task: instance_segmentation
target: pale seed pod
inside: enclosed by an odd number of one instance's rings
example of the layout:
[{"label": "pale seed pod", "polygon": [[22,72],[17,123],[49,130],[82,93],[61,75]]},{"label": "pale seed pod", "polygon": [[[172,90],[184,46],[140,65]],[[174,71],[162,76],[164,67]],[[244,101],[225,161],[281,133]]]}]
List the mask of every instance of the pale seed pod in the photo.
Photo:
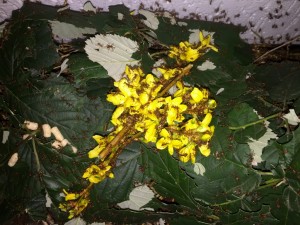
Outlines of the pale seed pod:
[{"label": "pale seed pod", "polygon": [[51,137],[51,128],[49,124],[43,124],[42,127],[43,131],[43,135],[46,139],[47,138]]},{"label": "pale seed pod", "polygon": [[70,144],[70,143],[67,139],[63,139],[61,142],[61,146],[64,147],[68,144]]},{"label": "pale seed pod", "polygon": [[14,153],[11,157],[8,162],[8,166],[11,167],[12,167],[17,163],[18,159],[18,153]]},{"label": "pale seed pod", "polygon": [[56,140],[61,142],[62,140],[63,142],[64,138],[63,136],[57,127],[52,127],[51,130],[52,134],[54,135]]},{"label": "pale seed pod", "polygon": [[38,123],[33,122],[29,121],[26,121],[25,119],[24,123],[26,128],[33,131],[38,129]]},{"label": "pale seed pod", "polygon": [[62,146],[61,142],[56,140],[57,141],[55,141],[50,145],[56,149],[60,149]]},{"label": "pale seed pod", "polygon": [[[31,140],[32,139],[31,137],[30,138],[28,138],[29,137],[29,134],[24,134],[22,138],[24,141],[26,138],[27,140]],[[27,139],[28,138],[28,139]]]}]

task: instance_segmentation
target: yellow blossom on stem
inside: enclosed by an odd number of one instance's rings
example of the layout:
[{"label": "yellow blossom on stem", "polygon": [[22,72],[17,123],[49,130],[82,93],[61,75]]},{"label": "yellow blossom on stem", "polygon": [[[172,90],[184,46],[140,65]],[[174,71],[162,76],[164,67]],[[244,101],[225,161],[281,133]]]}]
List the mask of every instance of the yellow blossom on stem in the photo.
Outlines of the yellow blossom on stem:
[{"label": "yellow blossom on stem", "polygon": [[63,191],[65,195],[65,201],[73,200],[77,199],[80,195],[76,193],[68,193],[64,188]]},{"label": "yellow blossom on stem", "polygon": [[106,139],[100,135],[94,135],[93,138],[98,144],[95,148],[90,151],[89,152],[88,154],[89,158],[94,158],[98,157],[100,153],[106,146],[106,141],[105,141]]},{"label": "yellow blossom on stem", "polygon": [[166,129],[162,129],[160,133],[161,138],[157,141],[156,146],[159,149],[163,149],[168,148],[168,150],[170,155],[173,155],[174,151],[174,148],[178,149],[182,147],[183,145],[183,144],[180,140],[174,139],[173,140],[170,134]]},{"label": "yellow blossom on stem", "polygon": [[199,148],[200,151],[203,156],[208,157],[209,156],[211,151],[209,147],[208,148],[208,144],[204,144],[206,145],[201,145]]},{"label": "yellow blossom on stem", "polygon": [[107,166],[103,169],[101,169],[96,165],[91,165],[89,168],[88,167],[82,177],[87,179],[88,180],[92,183],[98,183],[105,179],[107,177],[113,178],[115,176],[110,172],[111,166]]},{"label": "yellow blossom on stem", "polygon": [[211,48],[213,51],[218,52],[218,49],[214,46],[210,44],[211,42],[211,37],[212,36],[208,35],[204,38],[203,33],[201,32],[199,32],[199,37],[201,44],[202,49],[203,47],[207,48]]},{"label": "yellow blossom on stem", "polygon": [[195,163],[195,156],[196,152],[195,150],[196,144],[192,142],[190,143],[184,147],[179,150],[179,157],[180,161],[184,162],[185,163],[189,161],[190,160],[193,162],[191,163]]}]

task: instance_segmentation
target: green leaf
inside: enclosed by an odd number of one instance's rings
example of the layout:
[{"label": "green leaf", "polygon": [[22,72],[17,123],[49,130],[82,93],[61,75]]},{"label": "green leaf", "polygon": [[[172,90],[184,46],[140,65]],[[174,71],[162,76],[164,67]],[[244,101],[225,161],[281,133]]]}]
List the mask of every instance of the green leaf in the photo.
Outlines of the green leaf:
[{"label": "green leaf", "polygon": [[237,225],[242,224],[246,225],[261,224],[268,224],[273,225],[278,224],[278,220],[272,216],[269,206],[263,206],[261,210],[255,212],[251,212],[251,213],[240,210],[240,211],[234,214],[225,214],[224,212],[220,215],[222,223],[223,224]]},{"label": "green leaf", "polygon": [[257,124],[246,127],[244,127],[244,126],[257,121],[258,120],[259,120],[258,116],[250,106],[246,103],[242,103],[237,105],[228,113],[228,121],[229,125],[231,128],[229,129],[234,129],[236,130],[234,134],[235,140],[238,142],[242,143],[246,143],[247,142],[249,137],[256,139],[260,138],[266,131],[266,129],[263,124]]},{"label": "green leaf", "polygon": [[117,164],[113,172],[116,178],[111,179],[107,179],[99,184],[95,186],[92,194],[93,196],[94,206],[101,209],[103,203],[107,203],[114,204],[127,200],[131,191],[134,187],[134,182],[140,181],[142,177],[141,171],[139,171],[139,167],[137,163],[137,159],[140,155],[142,150],[142,146],[138,143],[133,143],[125,148],[122,153],[118,158]]},{"label": "green leaf", "polygon": [[299,85],[300,79],[298,75],[300,67],[300,64],[297,62],[293,62],[286,61],[279,63],[274,63],[261,66],[257,67],[255,77],[257,80],[265,84],[265,87],[268,92],[270,97],[274,100],[280,102],[285,103],[290,100],[295,100],[299,98],[300,94]]},{"label": "green leaf", "polygon": [[261,176],[249,166],[249,158],[250,150],[248,145],[244,144],[237,144],[232,140],[230,140],[231,132],[225,128],[217,127],[213,138],[211,142],[212,155],[206,158],[201,159],[201,163],[206,167],[206,171],[203,176],[196,176],[189,173],[195,180],[201,179],[197,183],[198,187],[192,190],[192,192],[196,200],[204,204],[209,205],[218,206],[230,211],[235,212],[241,208],[248,211],[252,211],[260,209],[261,206],[254,201],[251,192],[255,190],[259,185],[261,181]]},{"label": "green leaf", "polygon": [[88,59],[87,55],[82,53],[75,53],[77,54],[72,54],[69,58],[69,63],[68,61],[70,73],[71,72],[74,76],[76,84],[77,83],[81,84],[86,82],[91,79],[106,78],[108,78],[107,72],[100,64],[93,62],[92,61]]},{"label": "green leaf", "polygon": [[190,193],[192,188],[196,187],[195,186],[194,182],[183,172],[179,166],[177,161],[169,155],[167,151],[161,151],[157,153],[149,149],[143,152],[142,157],[142,164],[145,165],[145,175],[150,178],[154,180],[156,184],[154,188],[157,192],[163,194],[163,197],[172,198],[178,203],[191,208],[197,208],[197,204],[192,197]]},{"label": "green leaf", "polygon": [[27,213],[29,214],[30,218],[34,220],[34,221],[41,220],[45,220],[47,215],[45,194],[44,196],[41,194],[36,196],[29,201],[27,203]]}]

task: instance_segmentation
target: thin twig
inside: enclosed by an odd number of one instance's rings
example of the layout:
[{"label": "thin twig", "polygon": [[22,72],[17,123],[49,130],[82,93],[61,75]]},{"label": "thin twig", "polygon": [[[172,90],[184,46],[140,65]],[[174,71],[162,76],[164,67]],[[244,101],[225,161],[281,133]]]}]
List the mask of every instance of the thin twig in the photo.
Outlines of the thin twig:
[{"label": "thin twig", "polygon": [[255,60],[254,59],[254,63],[260,60],[266,56],[267,55],[277,50],[278,49],[283,47],[297,40],[298,39],[300,39],[300,35],[298,35],[291,40],[287,42],[286,42],[283,44],[279,46],[277,46],[277,47],[270,50],[265,53]]}]

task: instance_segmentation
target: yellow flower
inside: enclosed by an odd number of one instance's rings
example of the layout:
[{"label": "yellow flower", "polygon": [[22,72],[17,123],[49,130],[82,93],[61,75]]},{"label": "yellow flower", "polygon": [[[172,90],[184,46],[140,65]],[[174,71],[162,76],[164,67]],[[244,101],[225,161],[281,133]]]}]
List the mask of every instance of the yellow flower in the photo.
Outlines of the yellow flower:
[{"label": "yellow flower", "polygon": [[202,120],[201,124],[197,129],[197,131],[203,133],[210,129],[208,125],[209,125],[212,119],[212,115],[211,113],[207,113],[203,120]]},{"label": "yellow flower", "polygon": [[179,159],[183,162],[185,163],[189,161],[190,160],[193,162],[191,163],[195,163],[195,154],[196,154],[195,150],[196,144],[192,142],[190,143],[184,147],[180,149],[178,153],[179,153]]},{"label": "yellow flower", "polygon": [[101,169],[97,166],[95,165],[91,165],[89,168],[88,167],[82,177],[87,179],[92,183],[98,183],[105,179],[108,176],[112,178],[114,177],[112,173],[108,173],[111,168],[111,166],[107,166],[103,169]]},{"label": "yellow flower", "polygon": [[116,125],[120,125],[121,123],[118,118],[119,118],[124,111],[126,109],[123,107],[117,107],[112,115],[111,123],[112,122],[116,127]]},{"label": "yellow flower", "polygon": [[146,125],[146,130],[147,128],[145,135],[145,141],[148,142],[156,142],[157,138],[157,124],[154,122],[152,122],[148,125]]},{"label": "yellow flower", "polygon": [[171,96],[168,96],[165,100],[168,105],[167,114],[167,123],[170,125],[174,125],[175,123],[173,122],[181,122],[184,120],[184,116],[182,114],[185,110],[186,112],[187,106],[183,104],[182,105],[182,97],[177,97],[173,99],[172,100]]},{"label": "yellow flower", "polygon": [[179,80],[176,84],[176,85],[178,89],[174,94],[174,97],[181,97],[185,95],[185,94],[191,90],[191,88],[184,86],[185,85],[181,82]]},{"label": "yellow flower", "polygon": [[63,191],[65,195],[65,201],[68,201],[77,199],[80,195],[75,193],[68,193],[64,188]]},{"label": "yellow flower", "polygon": [[126,100],[125,96],[119,93],[110,93],[112,94],[108,94],[107,97],[107,101],[108,101],[115,105],[119,105],[124,104],[125,100]]},{"label": "yellow flower", "polygon": [[139,99],[142,105],[145,105],[149,100],[149,95],[146,93],[144,92],[140,94]]},{"label": "yellow flower", "polygon": [[168,80],[181,73],[181,69],[177,68],[167,68],[169,69],[162,68],[158,68],[158,69],[162,74],[164,78],[164,79]]},{"label": "yellow flower", "polygon": [[192,90],[191,95],[191,96],[195,103],[197,103],[201,101],[204,97],[203,93],[197,88],[196,87]]},{"label": "yellow flower", "polygon": [[185,123],[183,127],[186,129],[184,130],[194,130],[198,128],[200,124],[198,120],[195,118],[191,118],[193,119],[190,119]]},{"label": "yellow flower", "polygon": [[210,48],[216,52],[218,52],[218,49],[214,46],[210,44],[211,40],[211,36],[209,35],[207,35],[204,39],[203,34],[202,32],[199,33],[199,37],[201,44],[200,48],[201,47]]},{"label": "yellow flower", "polygon": [[217,104],[215,100],[214,99],[210,99],[208,102],[208,107],[209,109],[213,109],[216,108]]},{"label": "yellow flower", "polygon": [[98,144],[93,150],[89,151],[88,155],[90,159],[91,158],[95,158],[98,157],[100,153],[106,146],[105,138],[100,135],[94,135],[93,137],[96,141]]},{"label": "yellow flower", "polygon": [[168,147],[168,151],[170,155],[173,155],[174,151],[174,148],[180,149],[183,145],[181,141],[180,140],[172,139],[171,140],[171,135],[169,133],[166,129],[162,129],[161,133],[160,131],[160,136],[162,136],[162,138],[160,138],[156,144],[156,147],[161,150],[166,148],[167,147]]},{"label": "yellow flower", "polygon": [[206,157],[208,157],[209,156],[211,151],[209,147],[208,148],[208,144],[200,146],[199,151],[200,149],[201,154],[205,156]]}]

